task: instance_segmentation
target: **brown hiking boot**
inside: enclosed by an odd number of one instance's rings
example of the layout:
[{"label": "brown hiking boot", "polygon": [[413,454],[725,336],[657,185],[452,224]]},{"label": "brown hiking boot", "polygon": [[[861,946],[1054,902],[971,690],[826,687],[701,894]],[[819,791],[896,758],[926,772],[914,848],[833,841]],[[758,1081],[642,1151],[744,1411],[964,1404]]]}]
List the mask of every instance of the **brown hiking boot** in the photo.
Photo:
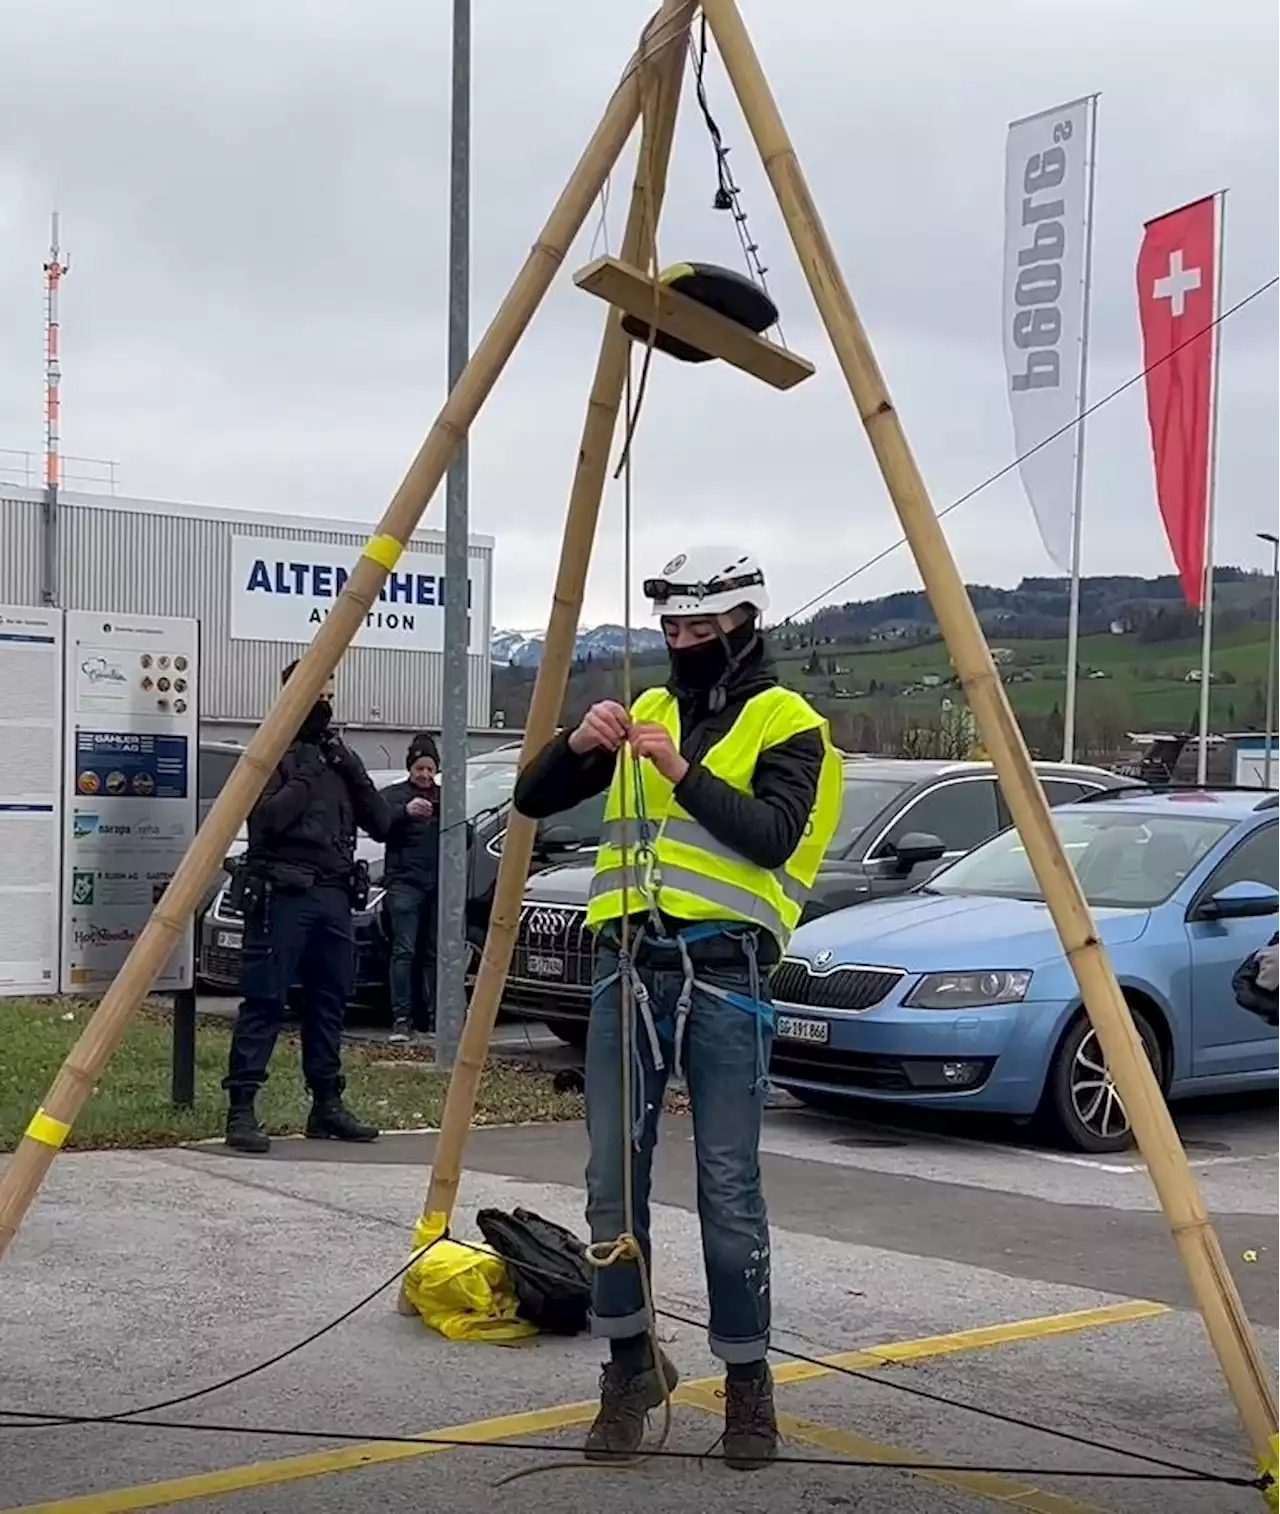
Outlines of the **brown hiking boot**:
[{"label": "brown hiking boot", "polygon": [[727,1466],[737,1470],[755,1470],[765,1466],[777,1456],[778,1434],[774,1404],[772,1379],[767,1363],[761,1362],[758,1374],[749,1378],[728,1378],[726,1382],[725,1421],[723,1456]]},{"label": "brown hiking boot", "polygon": [[[600,1461],[633,1457],[641,1450],[648,1413],[663,1404],[665,1397],[658,1369],[650,1368],[637,1372],[630,1372],[618,1362],[611,1361],[604,1368],[601,1379],[601,1407],[586,1439],[584,1453],[588,1460]],[[659,1365],[668,1393],[673,1392],[679,1380],[677,1370],[664,1353],[659,1353]]]}]

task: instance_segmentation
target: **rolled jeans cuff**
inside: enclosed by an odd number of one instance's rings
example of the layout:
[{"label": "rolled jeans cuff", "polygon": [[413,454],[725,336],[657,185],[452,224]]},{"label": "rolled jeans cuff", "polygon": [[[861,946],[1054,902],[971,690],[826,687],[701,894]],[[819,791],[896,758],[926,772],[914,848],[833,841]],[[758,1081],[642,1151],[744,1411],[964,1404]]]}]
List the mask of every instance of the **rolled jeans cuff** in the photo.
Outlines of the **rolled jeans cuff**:
[{"label": "rolled jeans cuff", "polygon": [[709,1333],[708,1340],[711,1352],[718,1359],[728,1364],[746,1364],[767,1359],[769,1348],[768,1336],[752,1340],[726,1340]]},{"label": "rolled jeans cuff", "polygon": [[649,1326],[648,1316],[643,1308],[623,1316],[602,1316],[592,1312],[590,1316],[591,1333],[593,1337],[607,1339],[628,1339],[647,1333]]}]

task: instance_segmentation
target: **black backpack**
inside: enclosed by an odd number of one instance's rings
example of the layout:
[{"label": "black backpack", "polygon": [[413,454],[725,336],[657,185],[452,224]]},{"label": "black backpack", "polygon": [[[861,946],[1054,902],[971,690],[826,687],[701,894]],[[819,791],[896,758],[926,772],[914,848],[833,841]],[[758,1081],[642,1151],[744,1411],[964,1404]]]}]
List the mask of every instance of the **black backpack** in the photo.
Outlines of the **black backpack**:
[{"label": "black backpack", "polygon": [[546,1333],[569,1336],[579,1334],[587,1327],[591,1290],[591,1274],[584,1244],[567,1229],[521,1207],[510,1214],[489,1207],[478,1212],[476,1221],[487,1244],[507,1262],[517,1296],[519,1315]]}]

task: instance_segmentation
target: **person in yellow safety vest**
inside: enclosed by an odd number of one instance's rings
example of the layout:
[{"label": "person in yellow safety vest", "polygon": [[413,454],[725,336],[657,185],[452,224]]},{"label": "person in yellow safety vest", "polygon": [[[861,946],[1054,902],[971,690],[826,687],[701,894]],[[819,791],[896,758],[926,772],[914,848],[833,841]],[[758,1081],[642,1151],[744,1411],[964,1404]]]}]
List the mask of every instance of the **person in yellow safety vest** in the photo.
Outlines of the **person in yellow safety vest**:
[{"label": "person in yellow safety vest", "polygon": [[[630,710],[608,699],[592,706],[577,728],[557,736],[526,766],[515,787],[514,806],[527,817],[545,818],[609,790],[586,921],[595,934],[595,970],[586,1059],[588,1221],[593,1242],[610,1242],[626,1231],[624,1164],[632,1163],[634,1234],[648,1262],[651,1164],[668,1077],[686,1077],[693,1115],[701,1231],[710,1306],[710,1347],[726,1365],[724,1460],[740,1470],[763,1466],[776,1454],[777,1430],[767,1358],[771,1315],[769,1230],[758,1159],[772,1029],[768,976],[785,948],[839,820],[842,776],[826,723],[799,694],[780,686],[762,640],[758,618],[768,605],[764,575],[754,556],[737,548],[709,547],[676,556],[643,588],[665,633],[671,672],[666,685],[642,692]],[[647,1415],[677,1383],[677,1372],[664,1354],[654,1360],[638,1268],[627,1261],[595,1271],[593,1332],[611,1341],[599,1412],[585,1443],[589,1459],[633,1456],[642,1443]],[[632,1044],[623,1047],[623,982],[631,987]],[[621,1108],[623,1056],[631,1059],[632,1108]]]}]

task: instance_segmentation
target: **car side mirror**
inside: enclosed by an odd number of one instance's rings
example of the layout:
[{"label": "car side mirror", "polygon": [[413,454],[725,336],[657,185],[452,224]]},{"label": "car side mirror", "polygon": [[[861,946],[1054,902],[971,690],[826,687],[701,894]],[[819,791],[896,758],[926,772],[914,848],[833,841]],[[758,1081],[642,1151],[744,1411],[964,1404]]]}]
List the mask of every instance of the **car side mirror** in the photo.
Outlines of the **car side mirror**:
[{"label": "car side mirror", "polygon": [[577,850],[581,843],[578,835],[570,825],[554,823],[540,829],[537,836],[538,848],[544,852]]},{"label": "car side mirror", "polygon": [[1197,911],[1198,918],[1216,920],[1255,918],[1275,914],[1280,907],[1280,893],[1267,885],[1249,880],[1241,880],[1229,884],[1202,902]]},{"label": "car side mirror", "polygon": [[908,873],[919,864],[940,860],[945,854],[946,848],[942,839],[931,833],[912,832],[904,834],[896,843],[890,843],[890,854],[896,864],[897,871],[902,874]]}]

